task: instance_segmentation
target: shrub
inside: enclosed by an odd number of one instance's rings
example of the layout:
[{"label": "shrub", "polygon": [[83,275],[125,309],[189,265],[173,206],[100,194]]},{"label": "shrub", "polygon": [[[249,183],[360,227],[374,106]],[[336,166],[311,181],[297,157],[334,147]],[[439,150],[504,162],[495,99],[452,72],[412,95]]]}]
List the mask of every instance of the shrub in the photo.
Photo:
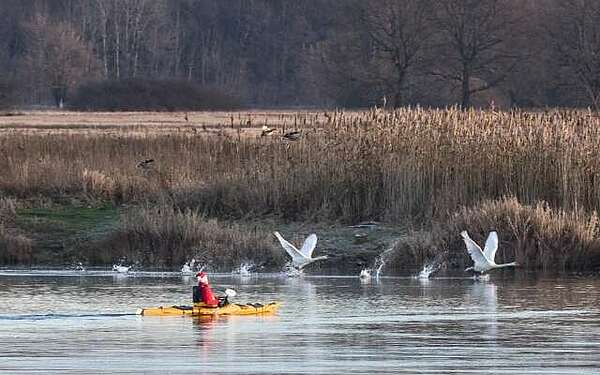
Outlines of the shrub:
[{"label": "shrub", "polygon": [[216,89],[202,88],[191,82],[178,80],[153,80],[129,79],[116,81],[112,80],[89,82],[80,86],[69,104],[70,109],[88,111],[177,111],[210,110],[232,110],[240,107],[239,100]]},{"label": "shrub", "polygon": [[7,229],[0,221],[0,264],[17,264],[32,263],[32,241],[28,238],[11,230]]},{"label": "shrub", "polygon": [[16,218],[16,200],[12,198],[0,198],[0,264],[16,264],[31,263],[32,259],[32,241],[26,237],[20,234],[15,230],[9,228],[14,226]]},{"label": "shrub", "polygon": [[275,250],[268,234],[245,229],[238,225],[230,224],[207,218],[191,210],[177,210],[167,205],[143,208],[126,213],[123,217],[121,228],[107,241],[98,247],[103,248],[111,248],[110,253],[89,254],[88,258],[94,263],[108,263],[123,256],[141,263],[170,268],[178,268],[185,262],[193,258],[215,270],[229,271],[239,266],[242,262],[249,261],[267,268],[272,268],[283,263],[281,252]]},{"label": "shrub", "polygon": [[0,198],[0,225],[14,222],[16,215],[16,200],[12,198]]}]

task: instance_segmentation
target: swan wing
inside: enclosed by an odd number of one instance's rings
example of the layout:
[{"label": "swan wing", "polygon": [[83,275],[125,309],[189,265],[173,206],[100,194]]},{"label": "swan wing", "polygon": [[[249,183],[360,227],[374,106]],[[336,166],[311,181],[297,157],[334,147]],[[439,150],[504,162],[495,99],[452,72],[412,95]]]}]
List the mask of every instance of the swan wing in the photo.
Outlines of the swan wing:
[{"label": "swan wing", "polygon": [[314,234],[309,235],[304,242],[302,248],[300,249],[300,253],[306,257],[311,258],[317,243],[317,238],[316,234],[312,233]]},{"label": "swan wing", "polygon": [[304,259],[304,256],[297,248],[287,241],[276,231],[274,234],[277,238],[279,241],[281,245],[290,256],[294,259],[300,258]]},{"label": "swan wing", "polygon": [[485,256],[488,260],[493,262],[495,259],[496,252],[498,248],[498,236],[496,231],[491,231],[486,241],[485,246],[483,251]]},{"label": "swan wing", "polygon": [[471,239],[466,231],[461,232],[461,234],[465,243],[468,252],[475,265],[475,266],[480,265],[487,265],[488,262],[485,255],[478,244]]}]

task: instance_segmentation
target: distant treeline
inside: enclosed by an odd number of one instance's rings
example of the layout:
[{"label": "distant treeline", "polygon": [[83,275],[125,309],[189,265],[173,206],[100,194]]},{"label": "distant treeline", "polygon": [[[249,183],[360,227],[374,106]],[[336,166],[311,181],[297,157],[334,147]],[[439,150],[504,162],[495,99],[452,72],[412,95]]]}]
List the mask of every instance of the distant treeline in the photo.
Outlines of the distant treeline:
[{"label": "distant treeline", "polygon": [[[127,84],[110,86],[116,90],[141,88],[130,83],[141,80],[184,81],[234,97],[251,106],[330,106],[363,107],[375,105],[399,106],[403,105],[444,106],[453,104],[491,107],[598,106],[600,96],[600,2],[579,0],[347,0],[297,0],[293,1],[243,0],[104,0],[84,1],[62,0],[2,0],[0,9],[0,106],[51,104],[90,108],[98,103],[84,89],[96,92],[108,88],[107,83],[127,80]],[[172,107],[160,95],[158,107]]]}]

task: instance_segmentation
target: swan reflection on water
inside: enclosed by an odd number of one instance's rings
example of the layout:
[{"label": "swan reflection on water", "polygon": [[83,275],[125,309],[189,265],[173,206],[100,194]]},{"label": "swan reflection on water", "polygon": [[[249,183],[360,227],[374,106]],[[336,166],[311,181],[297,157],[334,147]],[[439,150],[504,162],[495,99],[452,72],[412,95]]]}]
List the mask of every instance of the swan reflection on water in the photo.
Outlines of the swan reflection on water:
[{"label": "swan reflection on water", "polygon": [[495,340],[498,333],[498,306],[497,287],[494,283],[487,281],[489,282],[475,282],[468,288],[465,296],[465,300],[468,305],[470,310],[482,318],[475,321],[469,321],[474,324],[480,329],[483,325],[485,333],[484,332],[483,338],[489,340]]}]

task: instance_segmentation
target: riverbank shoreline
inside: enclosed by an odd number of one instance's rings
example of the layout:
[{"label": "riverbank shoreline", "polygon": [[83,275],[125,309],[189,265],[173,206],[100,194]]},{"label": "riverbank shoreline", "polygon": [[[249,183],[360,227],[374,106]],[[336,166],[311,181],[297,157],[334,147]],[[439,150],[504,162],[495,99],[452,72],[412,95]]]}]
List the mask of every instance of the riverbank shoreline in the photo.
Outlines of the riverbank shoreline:
[{"label": "riverbank shoreline", "polygon": [[[314,256],[327,255],[329,259],[310,265],[307,272],[345,273],[354,274],[365,268],[370,268],[381,253],[392,246],[406,232],[406,228],[371,222],[349,226],[338,223],[281,222],[274,218],[251,219],[230,221],[214,221],[218,227],[227,228],[235,227],[242,237],[255,236],[259,233],[263,236],[265,251],[261,255],[272,254],[273,260],[259,257],[244,259],[244,255],[238,256],[238,263],[223,260],[218,256],[208,260],[201,250],[212,244],[197,243],[189,247],[174,264],[147,263],[129,250],[114,243],[122,236],[124,216],[138,208],[130,206],[113,206],[104,201],[94,205],[83,205],[47,204],[43,207],[17,207],[12,223],[8,228],[12,234],[22,236],[31,240],[31,250],[20,259],[4,264],[9,265],[39,268],[55,267],[72,268],[80,264],[85,267],[109,267],[118,262],[137,264],[140,268],[167,271],[178,271],[185,261],[195,258],[198,266],[203,265],[214,272],[225,272],[234,271],[244,265],[253,265],[253,271],[266,272],[279,271],[288,260],[288,256],[272,234],[277,230],[299,248],[307,235],[317,233],[318,241]],[[112,255],[108,257],[94,257],[92,253],[105,252]],[[227,247],[232,245],[225,243],[219,244],[211,243],[216,247]],[[201,220],[212,221],[208,217]]]}]

